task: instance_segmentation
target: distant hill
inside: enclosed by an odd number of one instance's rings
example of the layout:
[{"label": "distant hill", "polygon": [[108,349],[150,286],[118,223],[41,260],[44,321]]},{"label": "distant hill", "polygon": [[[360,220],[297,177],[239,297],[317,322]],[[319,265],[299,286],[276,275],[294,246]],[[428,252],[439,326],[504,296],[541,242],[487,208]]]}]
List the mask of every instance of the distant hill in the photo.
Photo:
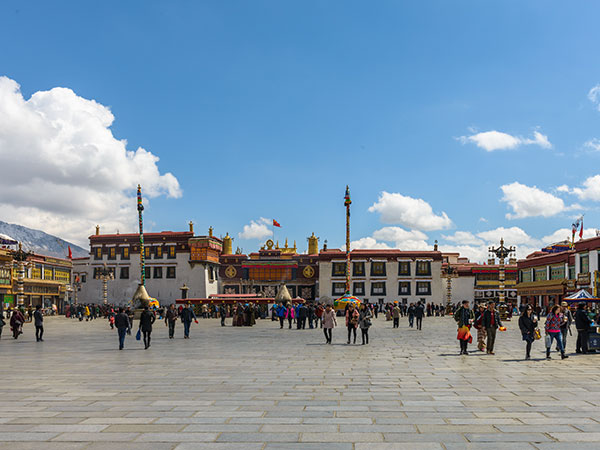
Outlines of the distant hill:
[{"label": "distant hill", "polygon": [[65,258],[68,256],[68,247],[71,247],[73,257],[81,257],[89,255],[89,251],[74,244],[57,237],[38,230],[31,229],[20,225],[7,223],[0,220],[0,233],[17,241],[22,242],[25,250],[32,251],[44,255]]}]

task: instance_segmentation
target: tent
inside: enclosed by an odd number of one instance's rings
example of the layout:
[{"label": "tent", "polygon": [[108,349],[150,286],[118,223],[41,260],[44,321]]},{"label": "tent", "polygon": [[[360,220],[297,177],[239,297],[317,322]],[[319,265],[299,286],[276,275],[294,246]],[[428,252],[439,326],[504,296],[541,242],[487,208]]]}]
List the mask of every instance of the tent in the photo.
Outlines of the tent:
[{"label": "tent", "polygon": [[564,301],[568,303],[589,302],[600,302],[600,298],[595,297],[588,293],[585,289],[582,289],[577,292],[567,296],[563,298],[563,302]]},{"label": "tent", "polygon": [[336,311],[343,310],[345,309],[346,305],[351,303],[355,305],[355,307],[359,307],[361,303],[360,299],[347,293],[345,295],[340,298],[335,300],[334,303],[334,308]]}]

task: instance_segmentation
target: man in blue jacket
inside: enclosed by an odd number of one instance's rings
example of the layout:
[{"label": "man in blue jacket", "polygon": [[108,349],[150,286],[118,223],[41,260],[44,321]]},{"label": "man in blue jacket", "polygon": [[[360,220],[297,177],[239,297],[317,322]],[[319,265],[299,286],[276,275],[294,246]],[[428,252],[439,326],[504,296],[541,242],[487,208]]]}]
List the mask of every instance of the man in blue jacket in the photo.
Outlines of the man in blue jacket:
[{"label": "man in blue jacket", "polygon": [[197,322],[197,318],[189,303],[181,310],[180,317],[182,322],[184,326],[184,339],[189,339],[189,333],[192,320]]}]

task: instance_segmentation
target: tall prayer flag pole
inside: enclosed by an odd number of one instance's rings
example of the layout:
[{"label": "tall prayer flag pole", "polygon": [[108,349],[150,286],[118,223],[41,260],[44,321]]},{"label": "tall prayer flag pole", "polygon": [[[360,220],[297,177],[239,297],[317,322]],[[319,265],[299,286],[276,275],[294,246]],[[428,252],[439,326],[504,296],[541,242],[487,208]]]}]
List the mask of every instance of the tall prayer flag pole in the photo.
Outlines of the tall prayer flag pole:
[{"label": "tall prayer flag pole", "polygon": [[138,183],[137,192],[137,206],[139,218],[139,234],[140,252],[141,280],[141,285],[145,287],[145,252],[144,247],[143,224],[143,212],[144,208],[142,202],[141,187]]},{"label": "tall prayer flag pole", "polygon": [[350,293],[350,209],[351,201],[350,197],[349,188],[347,184],[344,200],[344,204],[346,207],[346,294],[349,295]]}]

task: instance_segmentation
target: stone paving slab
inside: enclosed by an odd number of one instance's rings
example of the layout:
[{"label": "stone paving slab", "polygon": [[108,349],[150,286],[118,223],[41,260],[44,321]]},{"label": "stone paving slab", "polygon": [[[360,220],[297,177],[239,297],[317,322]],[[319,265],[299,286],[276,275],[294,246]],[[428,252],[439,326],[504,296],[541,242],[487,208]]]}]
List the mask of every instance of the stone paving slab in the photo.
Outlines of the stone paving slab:
[{"label": "stone paving slab", "polygon": [[[144,351],[140,343],[128,336],[124,351],[116,351],[117,337],[104,321],[81,322],[60,318],[47,318],[44,344],[36,343],[32,325],[25,324],[25,334],[18,340],[0,338],[2,361],[0,368],[0,449],[86,450],[297,449],[369,450],[396,449],[499,449],[532,448],[546,449],[597,448],[600,441],[600,355],[574,355],[570,359],[545,361],[540,343],[534,343],[533,360],[523,361],[524,346],[515,322],[508,322],[508,331],[498,335],[497,354],[493,357],[472,350],[467,357],[457,355],[456,327],[451,318],[425,318],[423,332],[408,329],[403,319],[398,330],[380,317],[371,330],[371,346],[344,345],[344,329],[334,329],[334,345],[324,345],[321,330],[282,330],[268,319],[251,328],[220,327],[218,320],[201,320],[192,329],[191,340],[181,340],[181,327],[175,340],[168,340],[166,328],[156,327],[151,348]],[[552,373],[552,382],[542,381],[546,373]],[[574,338],[569,340],[568,350],[573,353]],[[273,351],[274,345],[286,352]]]}]

